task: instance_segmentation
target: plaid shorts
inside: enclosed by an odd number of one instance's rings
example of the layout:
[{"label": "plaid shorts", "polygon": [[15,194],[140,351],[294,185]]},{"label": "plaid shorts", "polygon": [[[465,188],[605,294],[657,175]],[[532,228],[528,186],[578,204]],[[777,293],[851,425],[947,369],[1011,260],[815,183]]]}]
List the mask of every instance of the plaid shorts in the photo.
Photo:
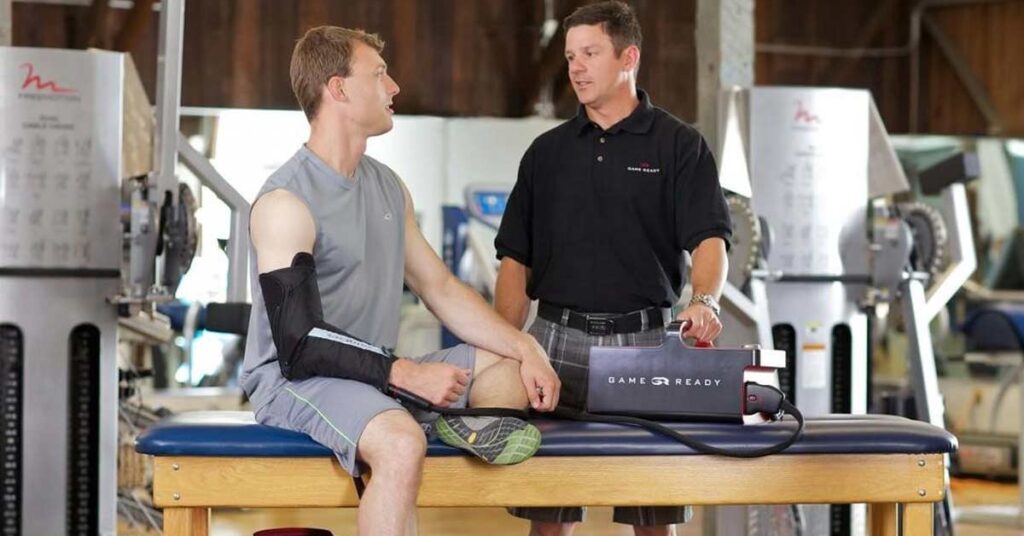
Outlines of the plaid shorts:
[{"label": "plaid shorts", "polygon": [[[664,337],[664,327],[635,333],[594,336],[538,317],[528,331],[545,349],[562,383],[559,405],[584,410],[587,395],[590,347],[595,346],[656,346],[662,344]],[[675,524],[688,521],[692,516],[692,510],[689,506],[651,507],[615,507],[613,519],[617,523],[646,526]],[[511,507],[507,510],[514,516],[534,521],[563,523],[580,522],[585,519],[586,508],[578,506],[558,507]]]}]

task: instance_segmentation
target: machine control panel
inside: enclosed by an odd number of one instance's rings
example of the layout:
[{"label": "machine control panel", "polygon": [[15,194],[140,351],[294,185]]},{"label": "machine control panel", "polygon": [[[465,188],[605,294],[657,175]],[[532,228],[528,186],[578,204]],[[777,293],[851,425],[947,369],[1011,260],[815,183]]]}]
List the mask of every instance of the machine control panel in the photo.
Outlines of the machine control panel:
[{"label": "machine control panel", "polygon": [[467,210],[471,217],[496,230],[499,226],[511,191],[511,186],[503,185],[488,185],[481,184],[467,186],[464,192]]}]

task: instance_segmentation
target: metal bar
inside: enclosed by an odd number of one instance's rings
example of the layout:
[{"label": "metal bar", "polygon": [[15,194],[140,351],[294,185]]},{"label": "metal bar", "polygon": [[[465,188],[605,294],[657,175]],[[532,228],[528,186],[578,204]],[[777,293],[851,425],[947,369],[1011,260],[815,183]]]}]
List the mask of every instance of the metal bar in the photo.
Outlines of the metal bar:
[{"label": "metal bar", "polygon": [[939,391],[932,342],[929,329],[929,319],[926,314],[921,314],[925,309],[925,296],[923,282],[912,278],[904,280],[901,284],[901,303],[903,310],[909,347],[907,352],[910,369],[910,379],[914,392],[917,411],[919,419],[941,428],[945,428],[943,402]]},{"label": "metal bar", "polygon": [[1002,130],[1002,123],[999,117],[999,112],[995,107],[984,85],[975,74],[950,37],[939,26],[929,14],[923,14],[922,23],[947,59],[978,109],[985,116],[988,133],[992,135],[999,134]]},{"label": "metal bar", "polygon": [[63,268],[30,268],[6,267],[0,269],[0,277],[67,278],[73,278],[77,279],[84,278],[92,279],[115,278],[120,278],[121,274],[121,270],[113,269]]},{"label": "metal bar", "polygon": [[977,261],[971,231],[970,219],[965,186],[960,183],[955,183],[943,190],[943,210],[946,222],[950,227],[950,265],[937,279],[928,292],[923,315],[925,322],[929,322],[936,317],[956,293],[970,278],[977,266]]},{"label": "metal bar", "polygon": [[211,189],[231,210],[231,230],[227,251],[228,261],[227,300],[233,302],[247,301],[247,292],[249,249],[248,232],[250,204],[229,182],[220,175],[210,162],[190,145],[183,135],[179,132],[177,137],[180,157],[183,164],[198,177],[201,183]]},{"label": "metal bar", "polygon": [[754,304],[757,310],[758,325],[757,330],[759,342],[764,348],[775,348],[774,343],[767,294],[767,288],[765,282],[758,278],[752,278],[749,284],[751,297]]},{"label": "metal bar", "polygon": [[231,233],[228,244],[227,251],[229,262],[226,298],[230,302],[243,302],[248,301],[248,264],[249,248],[248,233],[249,221],[248,210],[243,211],[235,211],[231,218]]},{"label": "metal bar", "polygon": [[753,325],[757,334],[757,341],[764,349],[773,347],[764,281],[754,279],[750,281],[751,289],[751,297],[747,296],[737,288],[727,281],[722,290],[722,306],[730,309],[743,322]]},{"label": "metal bar", "polygon": [[[945,428],[945,415],[944,401],[939,390],[936,366],[929,324],[931,317],[927,316],[924,284],[921,280],[910,278],[902,281],[900,294],[907,334],[910,380],[914,393],[918,420],[922,420],[940,428]],[[943,500],[946,511],[952,511],[952,499],[947,490]],[[945,486],[948,488],[949,455],[944,455]]]},{"label": "metal bar", "polygon": [[1020,484],[1024,482],[1024,464],[1020,463],[1020,460],[1024,460],[1024,432],[1024,396],[1020,396],[1024,391],[1024,374],[1018,374],[1018,426],[1017,443],[1018,487],[1017,526],[1024,525],[1024,485]]},{"label": "metal bar", "polygon": [[177,137],[179,149],[179,155],[183,164],[191,171],[208,187],[233,210],[244,210],[247,214],[250,207],[248,202],[213,166],[208,159],[191,146],[183,134],[178,133]]},{"label": "metal bar", "polygon": [[766,279],[773,282],[792,283],[834,283],[836,282],[848,284],[871,284],[873,280],[872,276],[867,274],[842,274],[838,275],[824,274],[786,274],[769,274]]},{"label": "metal bar", "polygon": [[[911,278],[903,281],[901,285],[901,301],[905,321],[908,346],[907,353],[910,371],[910,379],[914,394],[918,420],[922,420],[940,428],[945,428],[945,411],[943,398],[939,390],[936,366],[929,325],[931,318],[921,312],[925,310],[926,302],[923,282],[917,279]],[[945,484],[948,489],[949,455],[944,455]],[[953,509],[952,499],[947,490],[944,500],[944,506],[949,512]]]},{"label": "metal bar", "polygon": [[156,199],[161,199],[166,191],[171,192],[173,202],[177,203],[177,181],[174,170],[177,161],[181,78],[182,40],[184,17],[184,0],[163,0],[166,7],[160,14],[159,37],[159,50],[157,60],[157,124],[154,143],[157,148],[154,155],[154,167],[156,175],[155,185],[158,193]]}]

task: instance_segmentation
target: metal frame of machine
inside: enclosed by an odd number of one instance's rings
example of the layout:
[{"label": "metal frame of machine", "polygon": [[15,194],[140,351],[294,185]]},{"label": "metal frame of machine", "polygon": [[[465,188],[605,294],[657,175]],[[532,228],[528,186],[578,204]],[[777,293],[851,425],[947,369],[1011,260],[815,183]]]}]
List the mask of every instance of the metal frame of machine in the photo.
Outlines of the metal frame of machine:
[{"label": "metal frame of machine", "polygon": [[[754,222],[760,222],[759,232],[771,237],[763,268],[745,274],[748,292],[769,308],[772,344],[790,354],[781,386],[808,415],[831,413],[866,413],[870,400],[868,307],[883,303],[898,307],[906,320],[909,344],[910,380],[922,420],[944,427],[942,399],[938,392],[933,350],[928,325],[969,277],[976,265],[963,183],[944,184],[942,218],[950,232],[947,239],[936,230],[934,240],[947,240],[949,261],[942,273],[921,273],[911,264],[915,233],[925,233],[919,212],[878,201],[882,196],[910,189],[869,95],[862,91],[824,88],[776,88],[730,89],[724,98],[720,121],[725,127],[721,152],[723,184],[742,183],[746,177],[752,183]],[[809,507],[802,515],[808,533],[857,533],[863,525],[863,509],[824,511]],[[719,514],[719,534],[751,533],[732,519]],[[913,222],[906,216],[913,211],[916,217]]]},{"label": "metal frame of machine", "polygon": [[119,213],[124,62],[120,53],[0,47],[1,76],[16,78],[4,86],[21,89],[0,93],[6,123],[0,134],[2,234],[0,245],[0,357],[4,435],[0,450],[4,462],[2,534],[113,534],[115,525],[117,435],[116,310],[105,300],[120,291],[121,239]]}]

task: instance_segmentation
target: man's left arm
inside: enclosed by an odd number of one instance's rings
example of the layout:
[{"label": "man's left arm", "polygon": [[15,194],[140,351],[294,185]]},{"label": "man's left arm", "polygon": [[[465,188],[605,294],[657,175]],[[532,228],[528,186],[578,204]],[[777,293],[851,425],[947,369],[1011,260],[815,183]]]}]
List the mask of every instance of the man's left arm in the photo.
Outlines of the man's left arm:
[{"label": "man's left arm", "polygon": [[459,338],[472,345],[520,362],[520,371],[532,408],[542,411],[550,411],[556,407],[560,389],[560,383],[543,348],[530,336],[518,330],[499,316],[481,296],[457,279],[438,256],[423,236],[416,222],[412,198],[402,183],[405,200],[405,278],[408,285],[425,303],[429,309]]},{"label": "man's left arm", "polygon": [[718,301],[726,280],[728,269],[727,249],[732,227],[728,206],[719,182],[716,162],[707,143],[698,133],[691,135],[681,135],[677,140],[678,175],[675,184],[675,195],[680,204],[677,211],[676,232],[680,242],[678,246],[691,252],[692,259],[691,282],[693,298],[685,309],[677,315],[677,320],[687,320],[691,325],[683,332],[683,336],[696,338],[700,342],[710,343],[719,335],[723,327],[718,315]]},{"label": "man's left arm", "polygon": [[[694,296],[710,296],[717,305],[726,279],[728,268],[728,260],[725,242],[721,237],[711,237],[703,240],[694,250],[692,254],[691,284]],[[695,300],[677,315],[677,320],[688,320],[690,324],[689,328],[683,332],[684,337],[692,337],[702,342],[711,342],[721,333],[722,325],[717,311],[713,310],[710,304]]]}]

